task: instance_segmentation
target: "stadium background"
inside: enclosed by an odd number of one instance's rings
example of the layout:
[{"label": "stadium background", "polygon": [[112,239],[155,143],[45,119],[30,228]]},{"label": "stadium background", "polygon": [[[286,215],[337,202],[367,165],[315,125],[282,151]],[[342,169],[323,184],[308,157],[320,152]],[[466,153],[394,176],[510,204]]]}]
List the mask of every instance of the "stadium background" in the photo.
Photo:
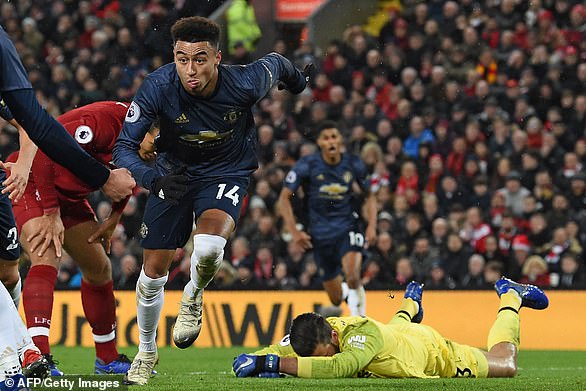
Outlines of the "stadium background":
[{"label": "stadium background", "polygon": [[[217,319],[203,347],[239,342],[252,346],[277,340],[287,325],[289,305],[305,310],[325,301],[318,282],[319,273],[311,257],[287,242],[276,215],[275,202],[285,172],[299,156],[312,151],[310,132],[325,118],[337,120],[346,138],[347,151],[362,155],[373,175],[379,206],[379,242],[371,247],[362,272],[368,295],[368,313],[387,320],[397,302],[387,298],[412,277],[426,282],[426,288],[441,292],[426,292],[426,321],[450,337],[482,347],[486,330],[452,323],[463,315],[455,309],[469,308],[471,319],[486,319],[482,327],[488,328],[496,305],[474,305],[488,301],[492,292],[446,292],[442,290],[487,289],[501,272],[549,288],[571,290],[552,293],[552,308],[546,313],[524,315],[522,347],[586,349],[585,336],[562,320],[569,317],[584,325],[583,312],[571,312],[572,303],[584,303],[584,272],[586,229],[584,160],[586,156],[586,118],[585,7],[578,1],[445,1],[363,1],[360,8],[346,1],[251,0],[262,35],[251,52],[224,34],[224,63],[246,63],[273,49],[292,59],[300,68],[312,61],[318,69],[309,88],[297,98],[276,90],[258,105],[255,115],[259,129],[261,167],[255,175],[239,226],[226,252],[226,261],[211,290],[279,290],[273,293],[215,292],[206,296],[206,319]],[[0,21],[15,43],[42,104],[54,116],[77,106],[104,99],[130,101],[145,74],[171,60],[169,26],[179,17],[197,14],[211,16],[227,27],[225,13],[232,1],[43,1],[24,0],[1,3]],[[142,258],[137,238],[146,193],[138,188],[113,238],[111,258],[117,290],[133,290]],[[81,312],[78,292],[56,292],[52,342],[90,346],[88,330],[79,332]],[[137,337],[133,324],[134,292],[117,292],[125,331],[117,330],[122,344],[134,341],[125,332]],[[190,248],[178,249],[167,290],[181,289],[187,280]],[[79,271],[66,255],[59,271],[58,289],[77,290],[80,282]],[[17,148],[15,132],[3,122],[0,149],[2,158]],[[467,227],[466,211],[476,206],[481,208],[483,225],[476,231]],[[172,317],[178,308],[179,292],[167,292],[165,314]],[[101,219],[109,213],[109,202],[96,193],[91,200]],[[260,313],[258,327],[240,328],[255,313]],[[519,182],[527,191],[511,194],[506,182]],[[225,311],[228,296],[234,328],[231,335]],[[557,338],[540,338],[537,331],[547,327]],[[513,220],[515,231],[503,230],[503,220]],[[68,318],[65,339],[58,322]],[[167,332],[161,329],[159,344],[165,344]],[[434,227],[438,221],[447,224],[446,232]],[[274,303],[282,303],[273,323]],[[23,258],[21,274],[26,277],[27,261]],[[487,194],[474,193],[484,183]],[[161,328],[173,323],[166,318]]]}]

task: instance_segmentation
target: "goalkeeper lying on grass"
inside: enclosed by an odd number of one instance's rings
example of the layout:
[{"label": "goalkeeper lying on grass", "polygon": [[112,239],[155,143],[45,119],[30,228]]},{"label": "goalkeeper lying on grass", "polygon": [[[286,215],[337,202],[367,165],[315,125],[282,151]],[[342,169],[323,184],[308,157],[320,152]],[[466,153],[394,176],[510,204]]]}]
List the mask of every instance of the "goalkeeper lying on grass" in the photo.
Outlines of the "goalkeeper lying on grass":
[{"label": "goalkeeper lying on grass", "polygon": [[488,335],[488,352],[470,346],[458,344],[444,338],[431,327],[419,324],[423,318],[422,299],[422,285],[415,282],[408,284],[401,307],[388,325],[366,317],[333,317],[325,319],[316,313],[304,313],[294,319],[289,334],[281,342],[251,354],[241,354],[233,361],[233,369],[237,377],[278,377],[283,374],[307,378],[378,377],[388,378],[469,377],[512,377],[516,375],[520,324],[518,313],[521,307],[544,309],[548,306],[548,299],[544,292],[535,286],[520,284],[502,277],[494,286],[501,300],[497,318]]}]

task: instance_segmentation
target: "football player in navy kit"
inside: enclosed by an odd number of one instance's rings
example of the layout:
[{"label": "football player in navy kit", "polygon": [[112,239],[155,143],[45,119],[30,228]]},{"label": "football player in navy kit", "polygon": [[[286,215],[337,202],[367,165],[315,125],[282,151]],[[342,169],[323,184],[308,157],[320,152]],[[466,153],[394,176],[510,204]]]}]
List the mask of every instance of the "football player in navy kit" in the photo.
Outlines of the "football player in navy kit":
[{"label": "football player in navy kit", "polygon": [[[227,239],[234,229],[251,174],[258,166],[256,154],[256,134],[251,107],[268,93],[273,86],[280,82],[292,93],[298,94],[306,87],[307,77],[288,60],[274,52],[246,66],[220,65],[222,55],[218,48],[219,26],[208,19],[200,17],[182,18],[173,25],[174,62],[163,66],[146,76],[128,111],[123,129],[114,149],[114,161],[118,166],[128,168],[141,186],[150,190],[141,231],[144,262],[137,284],[137,319],[140,336],[139,350],[125,380],[131,384],[146,384],[158,359],[155,337],[164,295],[163,289],[175,250],[185,245],[192,231],[195,213],[196,226],[191,264],[191,280],[185,287],[173,335],[174,343],[181,348],[189,347],[198,336],[201,328],[203,291],[220,267]],[[147,165],[138,155],[139,145],[152,123],[157,119],[161,122],[155,167]]]},{"label": "football player in navy kit", "polygon": [[[352,315],[365,315],[365,293],[360,280],[362,257],[362,250],[367,243],[373,244],[376,240],[376,221],[377,211],[375,195],[369,191],[370,183],[369,176],[365,166],[359,157],[342,152],[342,137],[335,123],[327,120],[319,127],[317,141],[320,151],[300,159],[286,176],[285,183],[279,198],[280,212],[284,222],[284,226],[292,236],[292,240],[298,243],[305,250],[313,248],[314,257],[322,270],[322,283],[332,303],[337,306],[346,299]],[[290,199],[300,186],[304,186],[304,190],[309,212],[309,233],[298,230]],[[366,195],[367,228],[364,236],[359,227],[359,216],[353,207],[353,186],[355,182]]]}]

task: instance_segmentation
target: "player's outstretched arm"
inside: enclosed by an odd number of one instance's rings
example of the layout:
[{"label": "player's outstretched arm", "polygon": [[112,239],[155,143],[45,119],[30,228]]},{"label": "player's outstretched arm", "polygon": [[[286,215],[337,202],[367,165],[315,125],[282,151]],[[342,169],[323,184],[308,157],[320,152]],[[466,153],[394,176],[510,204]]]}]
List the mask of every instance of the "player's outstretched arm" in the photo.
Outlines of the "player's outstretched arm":
[{"label": "player's outstretched arm", "polygon": [[292,240],[297,243],[305,250],[311,249],[313,247],[311,241],[311,236],[305,232],[297,229],[296,225],[296,221],[290,200],[293,194],[293,191],[287,187],[283,187],[279,196],[278,205],[279,213],[283,219],[285,229],[292,235]]},{"label": "player's outstretched arm", "polygon": [[0,163],[3,169],[9,170],[10,173],[6,180],[1,184],[6,187],[2,190],[2,194],[10,193],[9,198],[14,201],[18,201],[23,194],[27,185],[32,164],[38,148],[37,147],[28,136],[23,128],[13,118],[10,123],[18,129],[20,149],[18,158],[15,163],[10,162]]},{"label": "player's outstretched arm", "polygon": [[375,193],[369,192],[367,197],[365,206],[367,217],[367,227],[365,233],[366,244],[369,246],[374,246],[377,238],[376,226],[377,224],[377,205]]},{"label": "player's outstretched arm", "polygon": [[102,187],[108,181],[109,170],[104,166],[84,151],[80,147],[61,125],[42,108],[36,99],[33,89],[21,89],[3,92],[3,97],[17,122],[25,129],[31,140],[53,160],[68,169],[85,182],[96,188]]}]

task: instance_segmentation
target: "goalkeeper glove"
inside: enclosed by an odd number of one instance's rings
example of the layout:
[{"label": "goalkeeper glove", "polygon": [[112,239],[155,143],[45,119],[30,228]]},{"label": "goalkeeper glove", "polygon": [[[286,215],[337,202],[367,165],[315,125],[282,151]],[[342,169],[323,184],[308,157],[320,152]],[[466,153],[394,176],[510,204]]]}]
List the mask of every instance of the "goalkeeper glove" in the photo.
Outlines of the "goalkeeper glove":
[{"label": "goalkeeper glove", "polygon": [[[233,363],[233,369],[237,377],[278,377],[279,369],[279,356],[274,354],[263,355],[261,356],[246,354],[241,354],[236,357]],[[269,376],[269,373],[273,374],[277,374],[277,376]]]},{"label": "goalkeeper glove", "polygon": [[155,196],[168,202],[173,205],[177,205],[182,197],[184,196],[188,189],[188,178],[185,174],[187,167],[183,166],[178,169],[164,176],[156,178],[151,186],[151,190]]}]

